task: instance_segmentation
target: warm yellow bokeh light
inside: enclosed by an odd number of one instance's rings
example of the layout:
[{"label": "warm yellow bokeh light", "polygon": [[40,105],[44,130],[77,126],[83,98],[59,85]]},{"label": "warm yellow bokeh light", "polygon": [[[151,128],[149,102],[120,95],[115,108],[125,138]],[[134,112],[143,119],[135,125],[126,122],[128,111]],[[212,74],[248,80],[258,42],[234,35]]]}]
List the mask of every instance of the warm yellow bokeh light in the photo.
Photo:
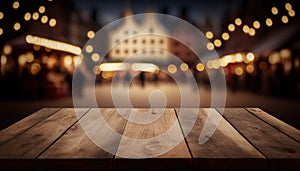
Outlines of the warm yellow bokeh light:
[{"label": "warm yellow bokeh light", "polygon": [[250,64],[246,66],[246,71],[249,73],[253,73],[254,71],[254,66],[251,64]]},{"label": "warm yellow bokeh light", "polygon": [[0,29],[0,35],[4,34],[3,33],[3,29],[1,27]]},{"label": "warm yellow bokeh light", "polygon": [[278,13],[278,9],[276,7],[272,7],[271,11],[273,15],[277,15]]},{"label": "warm yellow bokeh light", "polygon": [[291,51],[288,49],[282,49],[280,52],[280,56],[283,58],[290,58],[291,56]]},{"label": "warm yellow bokeh light", "polygon": [[253,61],[255,57],[254,53],[250,52],[246,54],[246,59],[249,61]]},{"label": "warm yellow bokeh light", "polygon": [[211,31],[207,31],[206,34],[205,34],[208,39],[212,39],[213,37],[213,33]]},{"label": "warm yellow bokeh light", "polygon": [[212,50],[214,49],[214,44],[210,42],[207,44],[207,49],[211,51]]},{"label": "warm yellow bokeh light", "polygon": [[25,12],[24,19],[24,20],[29,21],[31,19],[31,15],[28,11],[26,14]]},{"label": "warm yellow bokeh light", "polygon": [[38,13],[42,13],[41,14],[45,12],[45,10],[46,10],[44,6],[40,6],[38,10],[40,12]]},{"label": "warm yellow bokeh light", "polygon": [[35,63],[31,65],[30,71],[32,75],[34,75],[38,74],[38,73],[41,69],[41,68],[40,64],[36,63]]},{"label": "warm yellow bokeh light", "polygon": [[43,24],[47,23],[48,19],[48,16],[44,15],[41,19],[41,21]]},{"label": "warm yellow bokeh light", "polygon": [[236,62],[242,62],[243,61],[243,57],[241,53],[237,53],[237,55],[236,53],[234,57]]},{"label": "warm yellow bokeh light", "polygon": [[259,29],[260,28],[260,24],[259,21],[255,21],[253,22],[253,26],[255,29]]},{"label": "warm yellow bokeh light", "polygon": [[256,32],[254,28],[250,28],[249,30],[249,34],[250,36],[254,36]]},{"label": "warm yellow bokeh light", "polygon": [[94,31],[91,31],[91,30],[87,32],[87,37],[89,38],[93,38],[95,35]]},{"label": "warm yellow bokeh light", "polygon": [[270,27],[273,25],[273,21],[269,18],[267,18],[266,21],[266,25]]},{"label": "warm yellow bokeh light", "polygon": [[32,16],[33,20],[37,20],[39,18],[39,14],[36,12],[34,12]]},{"label": "warm yellow bokeh light", "polygon": [[243,31],[244,33],[248,33],[250,28],[249,27],[248,25],[244,25],[243,27]]},{"label": "warm yellow bokeh light", "polygon": [[189,68],[187,64],[185,63],[183,63],[180,65],[180,69],[183,71],[187,71]]},{"label": "warm yellow bokeh light", "polygon": [[198,63],[196,66],[196,69],[200,72],[205,70],[203,69],[205,69],[203,64],[202,63]]},{"label": "warm yellow bokeh light", "polygon": [[18,29],[19,31],[21,27],[20,22],[19,24],[18,22],[14,24],[14,30],[18,31]]},{"label": "warm yellow bokeh light", "polygon": [[238,26],[240,26],[242,24],[242,20],[240,18],[236,18],[235,20],[235,24]]},{"label": "warm yellow bokeh light", "polygon": [[63,61],[65,66],[68,66],[72,64],[73,60],[71,56],[69,55],[67,55],[65,56]]},{"label": "warm yellow bokeh light", "polygon": [[93,67],[93,72],[96,74],[100,74],[101,72],[100,66],[98,65],[97,65]]},{"label": "warm yellow bokeh light", "polygon": [[235,74],[240,76],[241,75],[243,74],[243,69],[240,67],[236,67],[235,70]]},{"label": "warm yellow bokeh light", "polygon": [[33,49],[36,51],[40,50],[40,46],[38,45],[33,45]]},{"label": "warm yellow bokeh light", "polygon": [[10,45],[5,45],[3,48],[3,53],[6,55],[10,55],[12,52],[12,46]]},{"label": "warm yellow bokeh light", "polygon": [[235,26],[233,24],[229,24],[228,26],[228,30],[232,32],[235,30]]},{"label": "warm yellow bokeh light", "polygon": [[4,16],[3,12],[0,12],[0,20],[4,18]]},{"label": "warm yellow bokeh light", "polygon": [[15,1],[13,4],[13,8],[16,9],[18,9],[20,5],[18,1]]},{"label": "warm yellow bokeh light", "polygon": [[280,58],[280,53],[276,52],[275,52],[271,54],[268,59],[270,63],[271,64],[275,64],[279,63],[281,59]]},{"label": "warm yellow bokeh light", "polygon": [[230,37],[228,33],[226,32],[225,31],[222,35],[222,39],[225,40],[229,40]]},{"label": "warm yellow bokeh light", "polygon": [[85,49],[87,53],[91,53],[93,51],[93,47],[91,45],[87,45]]},{"label": "warm yellow bokeh light", "polygon": [[220,47],[222,44],[221,40],[217,39],[215,41],[214,39],[214,44],[216,47]]},{"label": "warm yellow bokeh light", "polygon": [[291,11],[288,11],[289,16],[294,17],[295,15],[295,11],[293,10],[289,10]]},{"label": "warm yellow bokeh light", "polygon": [[93,53],[91,57],[91,59],[95,62],[99,61],[100,59],[100,55],[97,53]]},{"label": "warm yellow bokeh light", "polygon": [[1,55],[0,63],[4,65],[7,63],[7,57],[5,55]]},{"label": "warm yellow bokeh light", "polygon": [[288,23],[288,21],[289,21],[287,16],[284,15],[284,17],[283,15],[281,19],[283,23]]},{"label": "warm yellow bokeh light", "polygon": [[292,5],[290,3],[286,3],[285,5],[285,9],[289,11],[292,10]]},{"label": "warm yellow bokeh light", "polygon": [[51,20],[50,18],[49,25],[50,27],[54,27],[56,24],[56,19],[52,18]]},{"label": "warm yellow bokeh light", "polygon": [[170,64],[168,67],[168,71],[173,74],[177,72],[177,68],[174,64]]}]

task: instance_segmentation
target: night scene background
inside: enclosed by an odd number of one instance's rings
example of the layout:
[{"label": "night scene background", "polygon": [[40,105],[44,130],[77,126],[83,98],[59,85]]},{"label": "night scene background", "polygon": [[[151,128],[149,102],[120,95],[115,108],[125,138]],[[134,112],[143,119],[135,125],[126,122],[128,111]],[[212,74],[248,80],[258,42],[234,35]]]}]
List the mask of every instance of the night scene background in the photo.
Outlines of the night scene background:
[{"label": "night scene background", "polygon": [[[121,84],[137,71],[132,67],[121,70],[113,67],[124,58],[148,47],[159,47],[180,58],[184,63],[180,65],[168,63],[163,66],[168,73],[161,72],[159,68],[147,61],[155,69],[146,71],[135,77],[130,86],[130,97],[134,107],[149,107],[148,94],[153,90],[160,90],[165,93],[169,107],[177,107],[180,103],[177,85],[168,74],[181,74],[190,71],[197,82],[201,100],[200,107],[210,107],[211,94],[207,71],[223,68],[227,86],[227,94],[226,107],[258,107],[291,125],[300,129],[300,38],[299,1],[285,0],[223,0],[200,1],[180,0],[176,1],[164,0],[159,1],[141,0],[122,1],[114,0],[109,1],[95,0],[41,0],[37,1],[13,0],[0,1],[0,48],[1,52],[0,79],[0,129],[3,129],[43,107],[72,107],[72,81],[74,68],[80,64],[83,58],[88,58],[96,63],[103,58],[103,66],[95,64],[93,71],[96,75],[96,96],[99,107],[114,107],[110,92],[110,86],[113,76],[117,74]],[[186,47],[174,40],[143,38],[122,43],[106,56],[91,52],[91,56],[82,56],[81,50],[89,39],[93,38],[98,30],[110,23],[126,16],[148,12],[166,14],[178,17],[192,24],[200,30],[210,42],[206,46],[208,50],[216,50],[220,60],[203,63]],[[154,58],[161,56],[160,52],[145,52],[145,57]],[[137,26],[147,25],[147,21],[135,21]],[[153,28],[164,28],[159,23]],[[85,48],[87,52],[93,50]],[[114,38],[108,37],[109,41]]]}]

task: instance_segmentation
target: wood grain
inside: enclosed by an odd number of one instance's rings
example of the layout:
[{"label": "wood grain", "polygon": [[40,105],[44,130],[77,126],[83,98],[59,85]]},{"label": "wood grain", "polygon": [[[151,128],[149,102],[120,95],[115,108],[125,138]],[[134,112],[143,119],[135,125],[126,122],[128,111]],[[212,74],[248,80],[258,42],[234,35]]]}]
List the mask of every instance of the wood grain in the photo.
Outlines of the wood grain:
[{"label": "wood grain", "polygon": [[[122,134],[127,121],[121,116],[115,108],[106,108],[96,109],[94,108],[89,111],[81,118],[79,122],[75,124],[57,141],[38,158],[43,159],[38,166],[39,169],[49,168],[54,169],[58,168],[62,168],[62,165],[65,165],[65,162],[60,162],[59,158],[64,160],[62,161],[69,161],[66,167],[68,169],[78,169],[82,167],[82,169],[87,167],[91,169],[112,169],[112,160],[117,149],[118,145],[120,141],[120,136],[114,136],[113,138],[107,137],[103,134],[99,134],[101,131],[103,124],[100,123],[98,119],[100,114],[113,130],[121,134]],[[107,146],[115,144],[116,146],[112,153],[107,152],[102,149],[95,144],[85,133],[80,124],[88,124],[89,126],[87,131],[89,131],[90,135],[97,136],[105,142]],[[101,113],[98,113],[100,109]]]},{"label": "wood grain", "polygon": [[[263,169],[268,168],[268,163],[264,156],[259,152],[245,139],[222,117],[218,121],[219,113],[214,109],[205,108],[199,110],[198,117],[193,128],[189,134],[186,138],[188,144],[191,151],[192,156],[195,169],[241,169],[245,168],[252,169]],[[203,144],[199,144],[199,137],[201,133],[206,134],[206,132],[201,131],[214,130],[215,127],[217,127],[215,131],[211,137],[206,137],[209,139]],[[188,124],[191,122],[188,117],[187,119],[183,118],[179,124]],[[207,124],[208,129],[204,130],[203,128],[206,122],[210,122],[213,124]],[[191,113],[185,113],[191,110],[186,110],[181,114],[188,115]],[[176,109],[178,114],[180,112]]]},{"label": "wood grain", "polygon": [[[49,146],[63,134],[64,134],[66,130],[70,128],[72,124],[74,124],[77,120],[74,108],[67,108],[57,112],[46,119],[33,126],[17,136],[6,143],[0,146],[0,158],[21,159],[21,158],[26,159],[32,159],[36,158],[39,154]],[[81,108],[83,109],[76,109],[77,115],[82,116],[88,109]]]},{"label": "wood grain", "polygon": [[224,116],[228,122],[232,124],[249,142],[263,154],[265,155],[270,162],[272,169],[299,169],[298,165],[300,160],[300,144],[296,141],[258,118],[250,113],[246,110],[242,108],[225,108],[223,117]]},{"label": "wood grain", "polygon": [[[158,118],[157,113],[152,111],[153,109],[133,109],[129,117],[130,122],[128,121],[125,128],[117,153],[116,159],[114,161],[114,167],[118,169],[119,168],[130,169],[134,168],[147,169],[154,169],[187,168],[191,167],[191,157],[185,142],[178,122],[176,116],[174,109],[167,108],[169,109],[154,109],[156,111],[163,111],[162,115]],[[139,124],[135,123],[136,120],[140,120],[140,116],[135,113],[144,112],[143,116],[145,122],[150,121],[155,121],[147,124]],[[127,159],[121,157],[125,157],[123,156],[133,158],[144,158],[139,160],[133,159]],[[137,141],[131,141],[127,138],[135,139]],[[179,139],[180,139],[179,144],[174,143]],[[170,147],[172,144],[176,144],[174,148]],[[171,127],[173,131],[169,131]],[[163,135],[163,138],[158,136]],[[155,154],[160,154],[156,157]],[[154,116],[157,119],[153,119]],[[152,156],[151,158],[148,156]]]},{"label": "wood grain", "polygon": [[253,114],[267,123],[271,125],[277,129],[281,131],[287,135],[291,137],[300,143],[300,130],[297,129],[278,119],[273,116],[272,116],[266,112],[258,108],[246,108],[247,110]]},{"label": "wood grain", "polygon": [[0,145],[6,142],[12,138],[23,132],[36,124],[50,116],[56,112],[60,110],[60,108],[44,108],[42,109],[37,111],[23,119],[12,125],[0,131]]}]

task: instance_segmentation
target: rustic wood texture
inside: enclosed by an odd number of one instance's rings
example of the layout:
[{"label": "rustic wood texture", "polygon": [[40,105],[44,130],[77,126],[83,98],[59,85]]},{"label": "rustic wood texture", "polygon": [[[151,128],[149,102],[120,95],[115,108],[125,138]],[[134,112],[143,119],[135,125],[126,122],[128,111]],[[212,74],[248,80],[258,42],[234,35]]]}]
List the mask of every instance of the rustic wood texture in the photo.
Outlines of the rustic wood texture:
[{"label": "rustic wood texture", "polygon": [[[32,159],[36,158],[39,154],[49,146],[63,134],[64,134],[67,129],[78,120],[77,119],[76,115],[73,108],[67,108],[69,109],[64,109],[57,112],[46,119],[40,122],[34,126],[28,129],[23,133],[18,135],[14,138],[4,144],[0,146],[0,158],[15,158]],[[79,115],[83,115],[88,109],[76,109]]]},{"label": "rustic wood texture", "polygon": [[[197,169],[241,169],[245,168],[252,169],[264,169],[268,168],[268,163],[264,156],[258,151],[245,139],[222,117],[220,121],[216,116],[220,114],[214,109],[205,108],[199,110],[198,117],[192,130],[186,138],[189,147],[193,158],[194,167]],[[210,122],[213,124],[208,124],[209,128],[207,130],[214,129],[215,125],[217,128],[211,137],[203,144],[199,144],[199,137],[201,132],[206,130],[203,129],[205,122]],[[183,119],[180,124],[187,124],[191,122],[187,117],[187,120]],[[189,115],[189,113],[181,113],[185,115]],[[204,136],[207,133],[203,132]],[[178,114],[180,112],[176,109]],[[188,112],[190,110],[185,110]]]},{"label": "rustic wood texture", "polygon": [[[114,167],[118,169],[124,168],[129,169],[135,168],[148,169],[184,168],[186,169],[191,167],[191,157],[185,142],[178,122],[176,116],[174,109],[165,109],[161,115],[157,116],[159,112],[161,109],[132,109],[132,112],[129,117],[129,120],[134,121],[138,120],[141,116],[136,113],[139,112],[144,112],[143,116],[146,122],[149,121],[154,121],[148,124],[138,124],[128,121],[125,128],[123,135],[128,138],[134,138],[140,140],[154,138],[150,141],[140,142],[132,142],[127,139],[122,137],[114,162]],[[144,157],[149,155],[160,154],[151,158],[137,160],[131,159],[125,159],[118,156],[124,156],[130,152],[130,157],[137,158]],[[169,151],[165,153],[164,149],[174,142],[177,138],[181,138],[183,140],[181,142]],[[164,133],[165,137],[158,138],[158,136],[162,135]],[[173,131],[167,131],[173,126]]]},{"label": "rustic wood texture", "polygon": [[60,110],[60,108],[44,108],[40,110],[35,112],[27,117],[8,127],[7,128],[0,131],[0,145],[6,142],[12,138],[20,134],[26,130],[30,128],[41,121],[45,119],[56,112]]},{"label": "rustic wood texture", "polygon": [[258,108],[246,108],[247,110],[259,118],[272,126],[277,129],[294,139],[300,143],[300,130],[299,130],[272,116],[266,112]]},{"label": "rustic wood texture", "polygon": [[242,135],[256,148],[263,154],[265,155],[270,162],[270,167],[273,169],[284,169],[282,168],[291,169],[299,169],[298,165],[300,160],[300,144],[295,140],[289,137],[250,113],[246,109],[238,108],[228,108],[224,110],[224,116],[229,123],[233,125],[239,132]]},{"label": "rustic wood texture", "polygon": [[[179,109],[169,108],[165,109],[157,108],[152,109],[146,108],[123,108],[119,109],[113,108],[66,108],[62,109],[46,108],[38,111],[0,132],[0,161],[1,169],[65,169],[91,170],[108,169],[192,169],[200,170],[205,169],[231,170],[236,169],[290,169],[299,170],[300,154],[299,130],[290,126],[257,108],[226,108],[222,117],[217,109],[196,109],[183,110],[179,116]],[[198,143],[201,132],[209,139],[203,144]],[[187,123],[194,126],[189,134],[185,126]],[[134,159],[155,154],[159,153],[159,155],[142,159]],[[203,129],[208,118],[211,122],[206,129]],[[214,131],[211,137],[208,136],[210,131]],[[179,144],[175,143],[178,139],[182,140]],[[137,139],[137,141],[130,141],[130,138]],[[183,134],[188,136],[183,140]],[[197,120],[194,124],[193,116]],[[181,114],[185,115],[190,117],[182,117]],[[127,159],[126,154],[131,157]]]},{"label": "rustic wood texture", "polygon": [[[40,155],[39,159],[49,159],[47,160],[43,160],[39,163],[38,168],[43,169],[43,166],[51,167],[52,169],[57,168],[61,168],[66,164],[57,159],[64,159],[69,161],[68,168],[78,169],[82,167],[89,166],[89,168],[98,169],[108,169],[112,168],[112,160],[117,149],[118,145],[120,141],[120,137],[116,137],[116,136],[112,139],[105,137],[99,136],[106,141],[107,145],[115,144],[116,148],[112,154],[107,152],[100,148],[86,135],[84,131],[81,127],[80,123],[76,123],[57,141],[48,149],[44,153]],[[115,108],[105,108],[97,109],[93,108],[84,115],[80,120],[83,124],[89,124],[90,129],[85,131],[90,131],[95,136],[100,135],[97,133],[101,132],[102,126],[97,119],[99,116],[99,109],[101,112],[101,114],[105,120],[113,130],[121,134],[123,131],[126,124],[127,120],[122,117]],[[48,160],[50,159],[56,159],[54,160]],[[86,160],[91,159],[93,160]]]}]

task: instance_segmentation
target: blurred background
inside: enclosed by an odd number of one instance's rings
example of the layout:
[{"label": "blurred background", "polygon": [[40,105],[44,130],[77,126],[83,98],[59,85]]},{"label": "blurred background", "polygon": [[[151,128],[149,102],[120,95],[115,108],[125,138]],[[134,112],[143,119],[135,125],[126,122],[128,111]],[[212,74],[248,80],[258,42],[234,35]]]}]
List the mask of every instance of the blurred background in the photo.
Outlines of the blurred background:
[{"label": "blurred background", "polygon": [[[110,92],[110,84],[114,76],[118,75],[121,84],[134,77],[130,87],[130,96],[134,107],[149,107],[148,96],[152,90],[160,90],[165,93],[169,107],[180,106],[180,98],[177,85],[169,74],[183,74],[187,77],[194,77],[198,85],[201,99],[200,107],[210,107],[210,86],[207,71],[223,68],[227,86],[227,94],[226,107],[259,107],[276,117],[300,129],[300,34],[299,1],[294,0],[224,0],[198,1],[180,0],[176,1],[166,0],[157,1],[143,0],[122,1],[118,0],[41,0],[37,1],[13,0],[0,1],[0,49],[1,53],[0,78],[0,130],[23,118],[33,112],[43,107],[72,107],[72,81],[74,69],[86,58],[96,63],[92,71],[96,76],[96,94],[98,105],[102,107],[114,107]],[[164,29],[163,23],[156,22],[154,18],[147,18],[143,21],[133,21],[129,23],[130,29],[125,25],[117,28],[108,36],[109,43],[119,43],[105,57],[93,52],[93,47],[86,46],[84,50],[91,55],[87,56],[82,56],[82,49],[87,41],[93,38],[99,29],[116,20],[126,16],[147,12],[152,12],[176,16],[192,24],[200,30],[210,42],[205,45],[208,51],[216,51],[220,58],[202,63],[199,59],[187,46],[193,43],[188,41],[183,44],[177,41],[161,37],[145,36],[119,42],[122,36],[137,32],[141,29]],[[136,53],[140,53],[149,58],[158,58],[164,56],[164,50],[180,58],[184,63],[166,63],[163,69],[168,72],[162,72],[158,66],[148,61],[141,63],[132,63],[130,67],[120,68],[119,62]],[[158,51],[148,50],[157,47]],[[103,64],[97,64],[103,59]],[[137,71],[142,73],[135,76]]]}]

